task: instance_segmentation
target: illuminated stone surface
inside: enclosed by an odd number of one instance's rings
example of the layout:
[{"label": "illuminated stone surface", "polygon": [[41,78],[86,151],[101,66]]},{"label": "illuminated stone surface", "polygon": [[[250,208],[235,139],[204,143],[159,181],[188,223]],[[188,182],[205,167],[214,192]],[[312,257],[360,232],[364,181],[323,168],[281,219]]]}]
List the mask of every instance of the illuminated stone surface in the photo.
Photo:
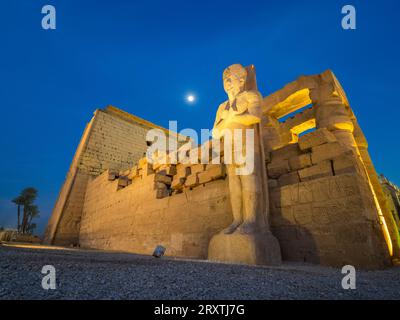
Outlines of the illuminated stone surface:
[{"label": "illuminated stone surface", "polygon": [[[254,146],[254,171],[250,174],[238,175],[236,171],[237,165],[233,164],[227,164],[228,182],[233,222],[211,239],[208,251],[208,259],[238,263],[259,264],[278,264],[282,261],[278,242],[269,230],[269,218],[268,185],[265,164],[265,158],[261,128],[261,95],[257,90],[254,66],[245,68],[237,64],[229,67],[224,72],[224,87],[228,97],[227,101],[221,104],[217,112],[214,128],[220,130],[227,129],[241,131],[243,137],[246,129],[251,129],[255,131]],[[247,140],[243,139],[241,143],[244,151]],[[236,139],[233,143],[237,143]]]},{"label": "illuminated stone surface", "polygon": [[[398,221],[392,213],[397,207],[381,185],[368,152],[368,144],[351,109],[345,93],[333,73],[329,70],[318,75],[302,77],[261,100],[260,140],[264,145],[268,191],[259,196],[269,198],[269,220],[261,228],[269,225],[281,248],[283,261],[305,261],[334,266],[352,265],[367,268],[379,268],[390,264],[391,258],[399,258]],[[175,167],[158,165],[152,166],[142,159],[147,147],[144,136],[148,130],[158,126],[111,107],[97,111],[85,130],[48,224],[45,242],[64,245],[80,243],[81,247],[129,251],[151,255],[155,246],[161,244],[167,248],[166,255],[207,259],[211,237],[232,224],[235,215],[232,211],[231,197],[232,193],[228,186],[229,166],[219,165],[212,166],[179,164]],[[304,108],[293,116],[281,119]],[[251,82],[255,86],[255,76]],[[165,178],[155,178],[162,174]],[[248,263],[256,263],[255,258]],[[247,99],[244,93],[242,99]]]}]

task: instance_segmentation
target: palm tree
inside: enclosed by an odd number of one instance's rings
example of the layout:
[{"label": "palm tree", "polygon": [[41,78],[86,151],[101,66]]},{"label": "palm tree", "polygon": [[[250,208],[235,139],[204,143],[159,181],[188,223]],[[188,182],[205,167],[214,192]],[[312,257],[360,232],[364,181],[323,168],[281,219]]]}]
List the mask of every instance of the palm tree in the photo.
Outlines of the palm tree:
[{"label": "palm tree", "polygon": [[25,204],[24,203],[24,198],[20,195],[12,200],[12,202],[16,204],[17,206],[18,222],[17,227],[18,233],[20,230],[20,211],[21,205]]},{"label": "palm tree", "polygon": [[[34,187],[28,187],[21,191],[21,193],[19,196],[12,200],[18,207],[18,232],[27,233],[28,224],[30,224],[33,218],[38,216],[39,212],[37,206],[33,204],[37,196],[38,192]],[[23,214],[22,221],[20,224],[20,206],[23,206]]]},{"label": "palm tree", "polygon": [[26,208],[27,215],[27,219],[26,223],[24,227],[24,233],[32,233],[36,226],[36,224],[31,222],[33,218],[38,218],[40,212],[37,206],[38,205],[27,205]]},{"label": "palm tree", "polygon": [[32,204],[36,198],[38,193],[36,189],[32,187],[27,187],[29,188],[25,188],[21,193],[22,198],[23,196],[24,202],[24,206],[22,224],[22,233],[26,233],[27,226],[29,217],[30,211],[29,211]]},{"label": "palm tree", "polygon": [[25,231],[29,234],[32,234],[34,229],[35,229],[37,225],[35,224],[37,223],[31,223],[33,224],[29,224],[28,228],[27,226],[27,231]]}]

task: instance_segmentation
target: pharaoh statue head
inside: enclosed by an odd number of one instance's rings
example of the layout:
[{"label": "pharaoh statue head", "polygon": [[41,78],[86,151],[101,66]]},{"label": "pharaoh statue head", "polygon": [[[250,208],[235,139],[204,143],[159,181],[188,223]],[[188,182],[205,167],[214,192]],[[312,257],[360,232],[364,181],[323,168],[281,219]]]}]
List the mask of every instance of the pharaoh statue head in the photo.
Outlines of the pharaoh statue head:
[{"label": "pharaoh statue head", "polygon": [[223,75],[223,81],[225,90],[228,95],[233,97],[242,92],[246,90],[248,91],[252,90],[257,91],[255,72],[255,68],[254,65],[249,65],[251,66],[244,67],[240,64],[233,64],[224,70]]}]

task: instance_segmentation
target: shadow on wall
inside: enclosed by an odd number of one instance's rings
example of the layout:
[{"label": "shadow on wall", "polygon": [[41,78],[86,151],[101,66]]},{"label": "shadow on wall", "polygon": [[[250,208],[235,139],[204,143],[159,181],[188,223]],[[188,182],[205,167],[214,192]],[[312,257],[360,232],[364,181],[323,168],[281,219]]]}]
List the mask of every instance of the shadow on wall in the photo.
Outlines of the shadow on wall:
[{"label": "shadow on wall", "polygon": [[[282,260],[287,261],[305,262],[307,263],[320,264],[321,260],[316,242],[311,232],[306,228],[289,220],[284,217],[286,210],[289,210],[291,216],[291,207],[277,209],[273,208],[272,207],[270,221],[271,219],[271,231],[278,240],[281,248]],[[279,197],[281,191],[278,191]],[[307,219],[306,215],[302,215]]]}]

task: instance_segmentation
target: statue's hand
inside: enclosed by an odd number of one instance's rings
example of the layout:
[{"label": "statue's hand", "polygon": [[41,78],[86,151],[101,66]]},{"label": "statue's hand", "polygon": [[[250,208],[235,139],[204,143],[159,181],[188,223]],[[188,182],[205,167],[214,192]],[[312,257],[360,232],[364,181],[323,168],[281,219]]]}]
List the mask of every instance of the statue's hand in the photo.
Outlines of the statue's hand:
[{"label": "statue's hand", "polygon": [[248,111],[249,106],[250,106],[249,102],[245,99],[241,98],[236,105],[237,111],[236,113],[238,114],[242,114]]},{"label": "statue's hand", "polygon": [[249,113],[244,113],[246,114],[238,115],[234,116],[232,119],[233,122],[247,126],[250,126],[261,122],[261,120],[259,117],[252,115]]}]

